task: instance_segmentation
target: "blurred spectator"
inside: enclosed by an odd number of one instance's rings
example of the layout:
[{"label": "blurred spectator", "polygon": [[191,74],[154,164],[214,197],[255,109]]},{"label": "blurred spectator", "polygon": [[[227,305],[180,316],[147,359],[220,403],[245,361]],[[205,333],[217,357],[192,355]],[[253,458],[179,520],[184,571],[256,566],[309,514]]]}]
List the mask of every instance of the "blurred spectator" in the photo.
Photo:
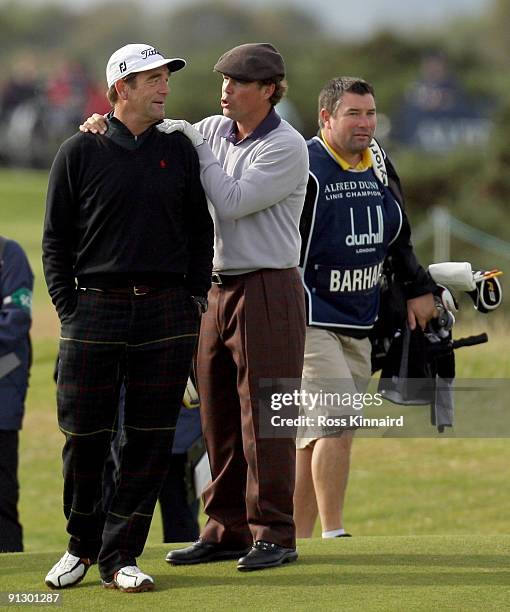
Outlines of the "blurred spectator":
[{"label": "blurred spectator", "polygon": [[103,113],[110,111],[104,87],[91,78],[81,63],[66,61],[57,66],[49,79],[45,81],[41,79],[35,58],[24,54],[15,64],[10,77],[2,85],[0,99],[0,163],[7,165],[26,167],[49,167],[61,142],[76,131],[76,126],[87,116],[91,114],[91,109]]},{"label": "blurred spectator", "polygon": [[393,120],[392,139],[400,144],[413,148],[436,153],[447,152],[460,146],[469,146],[478,147],[487,144],[491,123],[487,117],[488,109],[480,100],[470,98],[452,73],[446,56],[440,52],[429,52],[422,60],[419,79],[411,85],[404,101]]},{"label": "blurred spectator", "polygon": [[32,147],[31,134],[37,122],[37,102],[39,97],[40,83],[35,58],[27,54],[23,54],[13,62],[11,73],[1,86],[0,103],[0,161],[4,164],[20,165]]},{"label": "blurred spectator", "polygon": [[80,123],[85,118],[91,115],[95,112],[102,114],[108,113],[112,109],[106,97],[106,92],[104,86],[101,82],[89,82],[89,86],[87,92],[87,94],[81,114]]},{"label": "blurred spectator", "polygon": [[[90,77],[85,67],[80,62],[64,61],[53,74],[46,84],[46,99],[48,118],[51,128],[51,132],[59,141],[76,131],[75,126],[83,120],[85,110],[91,103],[90,96],[96,97],[97,85]],[[110,107],[106,99],[106,92],[103,87],[102,92],[101,110],[105,112],[109,111]],[[96,112],[99,107],[95,106]]]},{"label": "blurred spectator", "polygon": [[3,119],[7,118],[17,106],[35,98],[37,95],[39,86],[35,61],[35,58],[29,55],[23,55],[14,62],[12,72],[2,86],[0,100],[0,109]]},{"label": "blurred spectator", "polygon": [[31,358],[29,331],[31,323],[31,307],[33,284],[33,276],[27,257],[18,243],[0,236],[0,552],[18,552],[23,550],[21,525],[19,521],[17,505],[19,496],[18,469],[18,452],[19,432],[22,424]]},{"label": "blurred spectator", "polygon": [[163,539],[165,543],[194,541],[198,538],[200,529],[198,519],[200,503],[200,491],[195,491],[193,477],[194,463],[192,453],[204,454],[205,450],[202,438],[199,409],[198,405],[194,407],[182,406],[179,415],[170,460],[170,469],[162,486],[158,499],[160,505],[163,530]]}]

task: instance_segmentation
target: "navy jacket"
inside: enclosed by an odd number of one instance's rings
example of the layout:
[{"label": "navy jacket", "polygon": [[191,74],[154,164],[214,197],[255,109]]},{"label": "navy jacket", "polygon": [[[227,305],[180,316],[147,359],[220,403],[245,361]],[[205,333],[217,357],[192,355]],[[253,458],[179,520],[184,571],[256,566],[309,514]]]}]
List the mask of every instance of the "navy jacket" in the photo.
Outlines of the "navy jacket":
[{"label": "navy jacket", "polygon": [[31,308],[33,285],[33,274],[26,256],[20,245],[14,241],[7,239],[0,262],[0,430],[19,430],[22,423],[24,404],[28,383],[30,360],[30,350],[29,331],[31,324]]}]

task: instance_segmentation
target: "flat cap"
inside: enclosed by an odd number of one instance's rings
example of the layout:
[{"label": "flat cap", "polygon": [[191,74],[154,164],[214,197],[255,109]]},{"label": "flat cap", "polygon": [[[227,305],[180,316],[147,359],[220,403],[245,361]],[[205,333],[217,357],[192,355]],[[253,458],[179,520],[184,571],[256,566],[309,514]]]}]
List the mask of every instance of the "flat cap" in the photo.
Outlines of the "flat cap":
[{"label": "flat cap", "polygon": [[248,43],[233,48],[222,55],[214,66],[214,70],[218,72],[239,80],[248,81],[255,81],[269,79],[275,77],[285,78],[285,65],[282,57],[275,47],[268,43]]}]

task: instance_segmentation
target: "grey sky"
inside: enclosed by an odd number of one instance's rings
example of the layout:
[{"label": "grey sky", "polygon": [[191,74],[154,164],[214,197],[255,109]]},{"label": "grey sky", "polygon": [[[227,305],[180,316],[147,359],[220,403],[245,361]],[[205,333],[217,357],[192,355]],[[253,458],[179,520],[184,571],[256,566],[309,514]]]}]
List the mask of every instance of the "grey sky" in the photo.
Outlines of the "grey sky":
[{"label": "grey sky", "polygon": [[[418,27],[438,25],[453,17],[462,15],[469,16],[479,15],[491,5],[491,0],[230,0],[231,5],[263,6],[277,3],[297,6],[308,12],[314,13],[319,20],[331,32],[343,37],[367,36],[377,29],[384,27],[400,29],[414,29]],[[185,5],[199,4],[199,0],[141,0],[145,8],[150,11],[167,10]],[[103,5],[105,0],[70,0],[52,0],[54,3],[72,5],[75,10]],[[48,2],[44,0],[23,0],[25,4],[40,5]],[[121,0],[109,0],[113,2],[122,3]]]}]

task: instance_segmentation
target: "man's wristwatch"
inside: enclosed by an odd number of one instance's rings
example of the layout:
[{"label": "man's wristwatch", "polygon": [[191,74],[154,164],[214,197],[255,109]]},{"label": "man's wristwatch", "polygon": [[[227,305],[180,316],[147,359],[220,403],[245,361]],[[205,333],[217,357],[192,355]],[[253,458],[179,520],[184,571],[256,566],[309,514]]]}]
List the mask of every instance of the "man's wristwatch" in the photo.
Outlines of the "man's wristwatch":
[{"label": "man's wristwatch", "polygon": [[196,296],[192,295],[191,297],[194,303],[196,304],[199,314],[203,314],[207,312],[208,306],[208,301],[206,297],[200,296]]}]

